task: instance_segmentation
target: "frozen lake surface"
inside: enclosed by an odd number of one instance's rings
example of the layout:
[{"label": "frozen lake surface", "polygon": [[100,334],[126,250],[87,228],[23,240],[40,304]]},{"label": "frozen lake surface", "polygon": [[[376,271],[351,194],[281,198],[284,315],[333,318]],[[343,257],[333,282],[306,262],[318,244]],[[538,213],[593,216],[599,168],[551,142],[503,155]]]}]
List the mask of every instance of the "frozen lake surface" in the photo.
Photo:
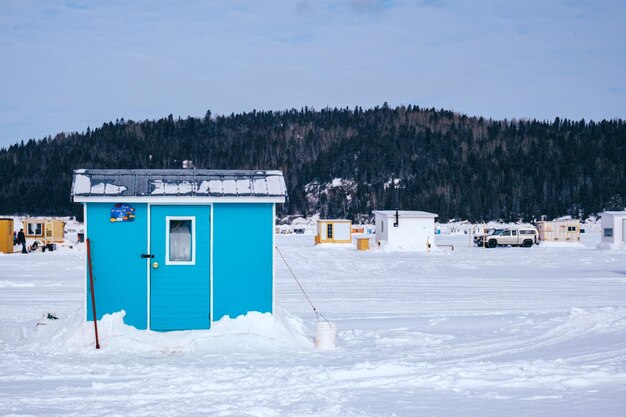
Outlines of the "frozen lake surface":
[{"label": "frozen lake surface", "polygon": [[[484,249],[469,247],[467,235],[437,236],[437,243],[455,245],[430,254],[379,251],[357,252],[353,246],[313,245],[313,235],[279,235],[275,241],[318,309],[339,327],[338,349],[318,352],[313,345],[315,316],[279,255],[275,254],[277,315],[251,314],[244,318],[220,321],[209,331],[158,333],[139,331],[122,324],[122,313],[106,317],[100,324],[102,351],[93,349],[93,326],[83,322],[84,253],[80,248],[49,253],[0,255],[0,415],[104,415],[327,416],[624,416],[626,407],[626,252],[595,250],[599,235],[586,234],[582,245]],[[53,312],[59,320],[43,318]]]}]

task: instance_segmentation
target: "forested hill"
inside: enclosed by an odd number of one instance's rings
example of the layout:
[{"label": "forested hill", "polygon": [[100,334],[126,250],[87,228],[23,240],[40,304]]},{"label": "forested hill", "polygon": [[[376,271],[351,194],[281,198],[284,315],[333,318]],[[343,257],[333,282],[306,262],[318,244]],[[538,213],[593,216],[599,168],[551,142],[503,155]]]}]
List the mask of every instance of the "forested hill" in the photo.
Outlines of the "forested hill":
[{"label": "forested hill", "polygon": [[474,220],[497,219],[512,220],[571,214],[581,217],[607,209],[624,209],[626,193],[626,123],[622,121],[585,122],[556,119],[552,122],[528,121],[495,121],[461,115],[449,111],[419,108],[415,106],[391,108],[386,105],[369,110],[355,109],[294,110],[281,112],[262,111],[226,116],[178,119],[171,116],[159,120],[138,122],[120,120],[83,133],[64,134],[14,145],[0,150],[0,214],[72,215],[80,212],[70,200],[71,172],[76,168],[181,168],[181,160],[192,159],[196,168],[221,169],[278,169],[284,171],[290,201],[281,209],[282,213],[309,215],[319,211],[323,217],[362,219],[376,209],[407,209],[431,211],[439,214],[440,219],[458,218]]}]

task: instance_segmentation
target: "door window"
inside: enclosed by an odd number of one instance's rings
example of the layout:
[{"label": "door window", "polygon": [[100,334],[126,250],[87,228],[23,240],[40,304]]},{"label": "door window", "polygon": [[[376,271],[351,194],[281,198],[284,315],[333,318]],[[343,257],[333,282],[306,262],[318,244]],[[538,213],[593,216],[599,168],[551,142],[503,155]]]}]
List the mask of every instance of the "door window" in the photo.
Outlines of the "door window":
[{"label": "door window", "polygon": [[327,239],[332,239],[333,237],[333,224],[328,224],[327,227]]},{"label": "door window", "polygon": [[171,265],[191,265],[195,264],[195,217],[166,217],[167,226],[166,229],[166,264]]}]

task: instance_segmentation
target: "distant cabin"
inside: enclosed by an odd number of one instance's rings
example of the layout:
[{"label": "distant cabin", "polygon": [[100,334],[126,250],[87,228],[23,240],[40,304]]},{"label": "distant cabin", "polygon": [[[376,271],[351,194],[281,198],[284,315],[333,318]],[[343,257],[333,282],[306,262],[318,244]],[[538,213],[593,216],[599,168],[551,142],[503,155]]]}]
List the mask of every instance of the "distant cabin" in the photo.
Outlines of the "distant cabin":
[{"label": "distant cabin", "polygon": [[[84,204],[85,236],[90,241],[95,295],[98,320],[104,315],[122,310],[126,312],[124,322],[137,328],[162,331],[210,328],[212,323],[226,316],[233,318],[252,311],[274,313],[274,279],[273,246],[276,203],[285,203],[287,189],[281,171],[237,171],[192,169],[174,170],[109,170],[83,169],[74,171],[72,190],[73,201]],[[87,320],[93,320],[89,281],[86,275],[85,316]]]},{"label": "distant cabin", "polygon": [[352,243],[352,224],[350,220],[329,219],[317,220],[317,234],[315,238],[315,244],[324,243]]},{"label": "distant cabin", "polygon": [[65,222],[57,219],[43,218],[28,218],[22,220],[23,227],[26,239],[32,239],[40,242],[43,244],[48,245],[54,243],[62,243],[64,239]]},{"label": "distant cabin", "polygon": [[626,211],[607,211],[600,214],[601,220],[601,242],[600,246],[615,249],[626,249]]},{"label": "distant cabin", "polygon": [[549,242],[580,242],[581,226],[579,220],[571,219],[562,219],[564,220],[542,221],[537,222],[538,237],[540,241]]},{"label": "distant cabin", "polygon": [[376,242],[378,246],[384,246],[389,244],[402,249],[420,252],[427,252],[430,248],[435,246],[435,220],[437,214],[421,211],[386,210],[387,211],[374,211],[376,230]]}]

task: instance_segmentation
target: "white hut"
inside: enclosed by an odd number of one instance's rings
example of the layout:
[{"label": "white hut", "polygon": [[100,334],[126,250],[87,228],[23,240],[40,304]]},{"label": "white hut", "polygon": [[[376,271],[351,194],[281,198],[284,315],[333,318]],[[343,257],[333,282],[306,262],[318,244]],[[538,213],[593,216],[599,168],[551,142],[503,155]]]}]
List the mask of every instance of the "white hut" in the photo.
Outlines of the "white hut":
[{"label": "white hut", "polygon": [[378,246],[391,245],[400,249],[422,252],[427,252],[431,247],[435,247],[435,226],[434,221],[438,214],[421,211],[408,211],[386,210],[384,211],[374,211],[376,227],[376,242]]},{"label": "white hut", "polygon": [[343,219],[321,219],[317,221],[317,234],[315,238],[315,244],[324,243],[351,243],[352,241],[351,221]]},{"label": "white hut", "polygon": [[614,249],[622,249],[626,248],[626,210],[624,211],[607,211],[600,214],[602,230],[600,247],[604,247]]}]

